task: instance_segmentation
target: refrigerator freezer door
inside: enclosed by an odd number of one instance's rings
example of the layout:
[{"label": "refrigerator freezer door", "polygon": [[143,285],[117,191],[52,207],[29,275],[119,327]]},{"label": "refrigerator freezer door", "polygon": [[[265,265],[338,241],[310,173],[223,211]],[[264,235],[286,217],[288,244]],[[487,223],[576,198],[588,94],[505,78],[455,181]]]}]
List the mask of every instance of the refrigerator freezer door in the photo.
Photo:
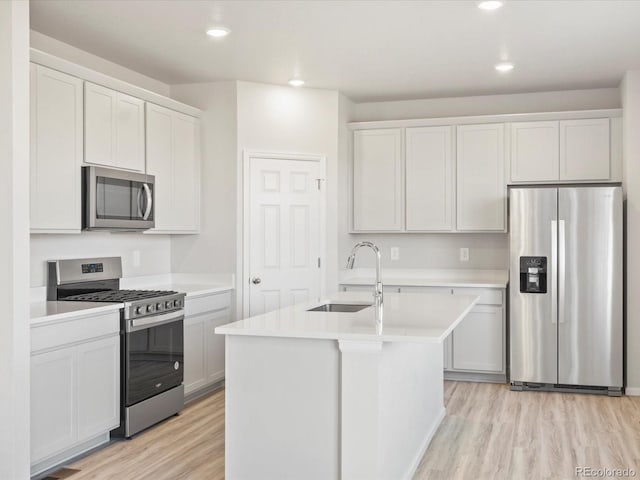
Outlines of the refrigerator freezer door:
[{"label": "refrigerator freezer door", "polygon": [[559,188],[558,223],[560,232],[558,250],[559,254],[558,363],[558,383],[572,385],[622,387],[622,224],[622,192],[620,187]]},{"label": "refrigerator freezer door", "polygon": [[[519,188],[510,190],[510,352],[510,377],[512,382],[557,383],[557,328],[556,317],[557,311],[556,290],[557,202],[558,190],[554,188]],[[545,293],[528,293],[520,291],[520,283],[521,257],[546,257],[549,287]]]}]

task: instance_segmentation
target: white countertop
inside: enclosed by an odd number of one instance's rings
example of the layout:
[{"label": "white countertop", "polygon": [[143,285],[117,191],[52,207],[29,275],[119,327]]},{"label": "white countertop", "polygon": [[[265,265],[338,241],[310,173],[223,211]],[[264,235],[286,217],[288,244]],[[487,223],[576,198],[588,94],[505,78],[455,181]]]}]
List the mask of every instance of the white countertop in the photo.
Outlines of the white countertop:
[{"label": "white countertop", "polygon": [[[507,270],[459,270],[455,269],[441,270],[415,269],[404,269],[400,270],[382,269],[382,280],[384,285],[395,286],[421,286],[473,288],[506,288],[509,276]],[[343,285],[375,285],[375,275],[372,269],[359,269],[350,276],[348,271],[342,271],[342,278],[339,283]]]},{"label": "white countertop", "polygon": [[479,300],[479,296],[465,295],[455,296],[443,294],[404,293],[400,294],[385,294],[384,300],[382,333],[377,333],[374,307],[370,307],[354,313],[320,312],[310,312],[306,310],[328,302],[339,303],[372,303],[372,295],[368,292],[339,292],[319,301],[307,302],[231,323],[216,328],[216,334],[324,339],[402,342],[442,342]]},{"label": "white countertop", "polygon": [[164,275],[141,277],[129,277],[121,279],[120,284],[121,288],[126,289],[141,289],[170,290],[185,293],[188,298],[203,296],[233,290],[234,288],[234,281],[231,276],[199,274],[168,274]]},{"label": "white countertop", "polygon": [[93,302],[45,301],[33,302],[30,305],[30,324],[34,324],[58,320],[119,310],[124,305],[120,303],[97,304]]}]

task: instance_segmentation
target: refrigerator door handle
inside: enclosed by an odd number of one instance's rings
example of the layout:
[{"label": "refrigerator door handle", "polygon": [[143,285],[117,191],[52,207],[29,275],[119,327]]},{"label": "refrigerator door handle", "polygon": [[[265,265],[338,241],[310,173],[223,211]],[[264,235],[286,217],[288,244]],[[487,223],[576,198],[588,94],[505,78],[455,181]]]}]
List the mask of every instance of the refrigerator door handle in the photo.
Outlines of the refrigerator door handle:
[{"label": "refrigerator door handle", "polygon": [[565,262],[566,254],[565,247],[565,220],[558,220],[558,264],[557,268],[558,274],[558,318],[560,324],[565,322],[564,314],[565,300],[565,271],[566,273]]},{"label": "refrigerator door handle", "polygon": [[551,220],[551,266],[549,274],[551,278],[551,306],[552,304],[551,321],[553,325],[557,323],[558,310],[557,299],[557,282],[558,260],[558,224],[556,220]]}]

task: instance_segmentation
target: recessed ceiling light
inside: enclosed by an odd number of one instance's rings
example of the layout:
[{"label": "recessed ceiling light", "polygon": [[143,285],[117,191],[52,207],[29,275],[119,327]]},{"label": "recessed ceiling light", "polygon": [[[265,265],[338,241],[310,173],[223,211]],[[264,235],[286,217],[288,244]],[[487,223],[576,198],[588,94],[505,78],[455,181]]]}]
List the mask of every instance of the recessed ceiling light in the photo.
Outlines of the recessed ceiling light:
[{"label": "recessed ceiling light", "polygon": [[499,72],[504,73],[511,71],[514,67],[514,64],[509,62],[502,62],[497,64],[493,67]]},{"label": "recessed ceiling light", "polygon": [[215,27],[208,30],[206,31],[207,35],[218,38],[227,36],[230,32],[230,29],[229,29],[225,27]]},{"label": "recessed ceiling light", "polygon": [[495,10],[503,6],[503,1],[497,0],[485,0],[483,1],[478,1],[477,4],[478,8],[485,10]]},{"label": "recessed ceiling light", "polygon": [[293,86],[294,87],[299,87],[305,84],[304,80],[301,79],[297,77],[296,77],[294,78],[293,78],[288,81],[289,85]]}]

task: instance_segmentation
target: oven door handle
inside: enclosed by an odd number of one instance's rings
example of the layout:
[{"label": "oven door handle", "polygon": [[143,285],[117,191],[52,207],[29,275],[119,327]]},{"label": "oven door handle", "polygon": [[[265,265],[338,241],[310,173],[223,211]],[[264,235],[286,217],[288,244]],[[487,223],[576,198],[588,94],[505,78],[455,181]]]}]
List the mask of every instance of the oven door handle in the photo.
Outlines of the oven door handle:
[{"label": "oven door handle", "polygon": [[184,310],[177,311],[153,316],[131,319],[126,322],[126,332],[133,332],[158,326],[177,321],[184,320]]}]

